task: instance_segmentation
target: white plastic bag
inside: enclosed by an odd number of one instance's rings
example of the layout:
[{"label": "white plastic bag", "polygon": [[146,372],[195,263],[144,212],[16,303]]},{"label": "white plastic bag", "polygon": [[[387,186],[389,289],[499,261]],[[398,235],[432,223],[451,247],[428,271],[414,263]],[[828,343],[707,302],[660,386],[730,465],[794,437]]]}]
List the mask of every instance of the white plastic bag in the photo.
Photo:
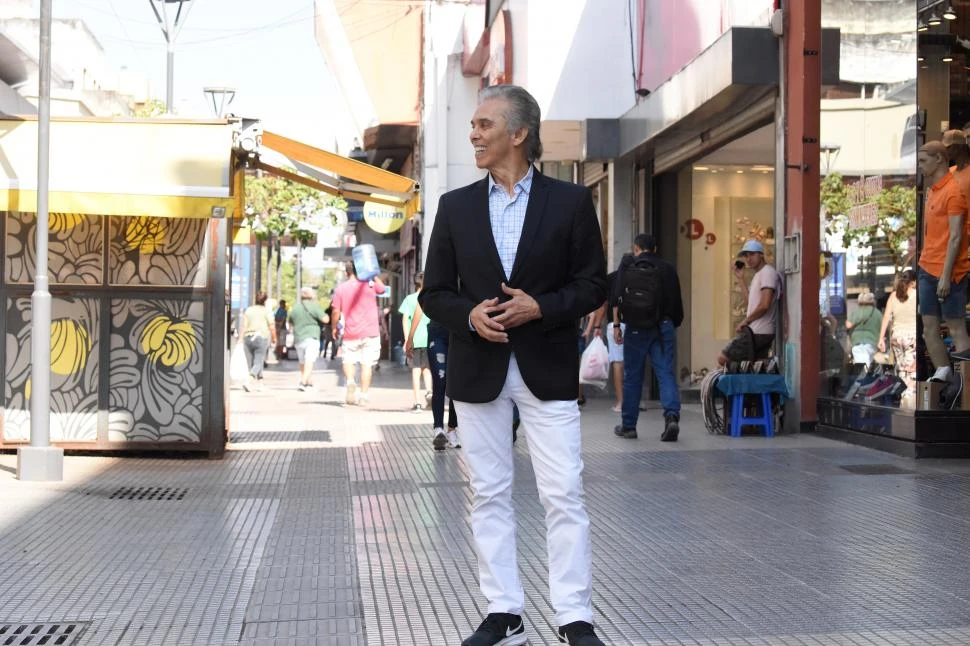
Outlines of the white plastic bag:
[{"label": "white plastic bag", "polygon": [[244,341],[239,338],[236,342],[230,354],[229,369],[229,376],[231,385],[241,384],[247,381],[249,373],[248,363],[245,354],[243,345]]},{"label": "white plastic bag", "polygon": [[606,388],[609,370],[609,361],[608,350],[601,337],[596,336],[589,343],[581,357],[579,379],[580,383],[594,386],[602,389]]}]

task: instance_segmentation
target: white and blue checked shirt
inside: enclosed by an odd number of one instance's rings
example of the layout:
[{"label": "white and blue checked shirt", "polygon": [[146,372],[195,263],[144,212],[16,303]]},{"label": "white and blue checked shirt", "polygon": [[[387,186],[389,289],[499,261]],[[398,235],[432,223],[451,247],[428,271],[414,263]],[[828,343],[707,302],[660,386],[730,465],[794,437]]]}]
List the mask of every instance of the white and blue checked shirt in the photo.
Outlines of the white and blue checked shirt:
[{"label": "white and blue checked shirt", "polygon": [[509,196],[506,190],[495,182],[489,173],[488,184],[489,215],[493,236],[507,280],[511,275],[524,222],[534,174],[534,167],[530,165],[528,173],[513,186],[513,196]]}]

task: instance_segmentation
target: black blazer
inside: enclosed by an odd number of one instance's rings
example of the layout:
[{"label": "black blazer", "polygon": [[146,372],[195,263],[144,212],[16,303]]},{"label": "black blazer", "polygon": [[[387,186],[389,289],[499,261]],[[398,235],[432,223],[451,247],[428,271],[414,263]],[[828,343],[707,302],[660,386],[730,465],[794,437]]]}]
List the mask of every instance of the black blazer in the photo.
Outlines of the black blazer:
[{"label": "black blazer", "polygon": [[[419,296],[420,305],[430,318],[446,326],[450,332],[447,381],[448,395],[459,402],[483,403],[495,400],[505,384],[511,352],[515,353],[517,363],[527,387],[539,400],[569,400],[578,397],[578,320],[600,306],[607,298],[605,265],[601,237],[590,191],[585,187],[545,177],[536,168],[512,274],[506,279],[491,229],[488,205],[488,178],[441,196],[426,259],[424,287]],[[509,344],[488,342],[468,327],[470,311],[481,301],[496,297],[508,301],[501,289],[502,282],[525,291],[539,303],[543,318],[509,330]]]}]

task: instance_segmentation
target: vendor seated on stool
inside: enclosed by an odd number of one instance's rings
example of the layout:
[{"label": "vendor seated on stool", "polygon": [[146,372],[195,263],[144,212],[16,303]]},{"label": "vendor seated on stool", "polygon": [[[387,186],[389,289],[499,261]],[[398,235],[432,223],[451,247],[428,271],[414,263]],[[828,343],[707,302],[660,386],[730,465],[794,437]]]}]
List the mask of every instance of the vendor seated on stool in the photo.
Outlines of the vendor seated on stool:
[{"label": "vendor seated on stool", "polygon": [[[736,262],[734,269],[735,280],[738,288],[746,297],[746,315],[736,328],[736,335],[721,352],[717,358],[718,364],[723,367],[730,361],[739,361],[763,359],[768,357],[775,338],[777,308],[780,295],[780,280],[777,271],[770,265],[766,263],[763,244],[756,240],[748,240],[743,245],[737,257],[744,262]],[[744,272],[744,265],[755,272],[749,285],[745,285]]]}]

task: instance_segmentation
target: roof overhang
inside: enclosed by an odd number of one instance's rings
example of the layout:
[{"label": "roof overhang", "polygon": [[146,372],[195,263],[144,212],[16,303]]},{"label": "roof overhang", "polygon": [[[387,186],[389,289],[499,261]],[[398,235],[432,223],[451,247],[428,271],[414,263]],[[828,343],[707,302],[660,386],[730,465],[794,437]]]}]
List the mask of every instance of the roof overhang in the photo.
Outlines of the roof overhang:
[{"label": "roof overhang", "polygon": [[402,209],[408,219],[420,209],[419,185],[415,180],[372,165],[341,156],[271,132],[263,131],[261,140],[262,152],[272,151],[285,158],[287,168],[282,165],[274,165],[261,158],[256,163],[259,169],[324,192],[349,199],[374,202]]},{"label": "roof overhang", "polygon": [[[776,94],[780,76],[779,59],[779,41],[768,27],[733,27],[672,77],[618,119],[592,119],[584,122],[583,143],[585,160],[614,159],[645,149],[660,150],[677,145],[685,138],[717,127],[756,107],[762,111],[767,104],[773,114],[773,98]],[[823,30],[822,67],[822,84],[838,83],[839,30]],[[763,115],[746,126],[748,130],[763,125]],[[737,137],[744,131],[731,134]]]},{"label": "roof overhang", "polygon": [[[232,130],[226,121],[196,121],[72,118],[51,120],[48,195],[50,212],[104,215],[207,218],[228,215],[233,208],[230,185]],[[0,118],[0,211],[36,212],[38,169],[38,121],[33,117]]]}]

